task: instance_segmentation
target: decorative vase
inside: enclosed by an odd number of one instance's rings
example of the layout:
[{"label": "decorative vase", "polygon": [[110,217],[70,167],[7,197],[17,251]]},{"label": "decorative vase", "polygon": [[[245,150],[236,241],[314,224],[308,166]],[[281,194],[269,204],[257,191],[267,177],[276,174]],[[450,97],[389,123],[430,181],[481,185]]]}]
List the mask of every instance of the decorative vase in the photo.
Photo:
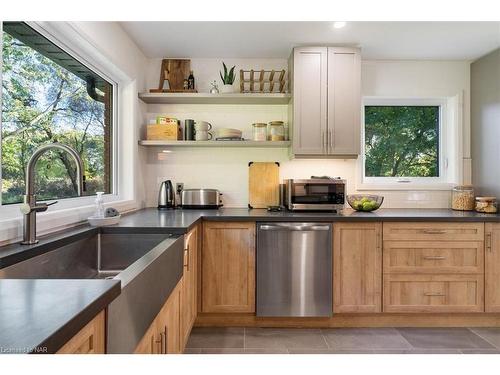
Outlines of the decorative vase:
[{"label": "decorative vase", "polygon": [[221,93],[227,94],[229,93],[233,93],[234,91],[233,85],[231,84],[223,84],[221,88]]}]

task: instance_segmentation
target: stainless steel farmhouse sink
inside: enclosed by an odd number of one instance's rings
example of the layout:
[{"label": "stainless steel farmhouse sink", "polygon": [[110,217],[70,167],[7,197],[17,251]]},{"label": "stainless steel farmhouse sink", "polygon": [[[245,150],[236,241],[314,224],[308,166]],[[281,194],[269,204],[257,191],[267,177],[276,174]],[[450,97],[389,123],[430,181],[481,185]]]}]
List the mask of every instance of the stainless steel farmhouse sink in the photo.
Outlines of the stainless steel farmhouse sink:
[{"label": "stainless steel farmhouse sink", "polygon": [[183,268],[183,236],[164,233],[152,233],[147,230],[123,228],[104,227],[78,231],[73,235],[63,236],[52,242],[48,239],[27,249],[33,253],[26,259],[0,269],[0,279],[109,279],[119,280],[121,284],[121,293],[107,308],[107,353],[131,353],[134,349],[182,276]]},{"label": "stainless steel farmhouse sink", "polygon": [[0,270],[0,278],[33,279],[93,279],[112,278],[128,267],[169,236],[162,234],[148,234],[98,233],[70,243]]}]

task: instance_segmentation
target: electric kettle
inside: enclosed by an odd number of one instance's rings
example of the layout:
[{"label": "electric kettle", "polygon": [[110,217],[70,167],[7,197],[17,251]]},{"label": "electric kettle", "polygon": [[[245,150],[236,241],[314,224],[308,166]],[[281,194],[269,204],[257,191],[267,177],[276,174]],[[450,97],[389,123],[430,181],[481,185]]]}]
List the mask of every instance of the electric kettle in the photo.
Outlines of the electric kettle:
[{"label": "electric kettle", "polygon": [[175,195],[173,185],[170,179],[165,181],[163,181],[160,187],[158,198],[158,209],[160,210],[171,209],[175,208]]}]

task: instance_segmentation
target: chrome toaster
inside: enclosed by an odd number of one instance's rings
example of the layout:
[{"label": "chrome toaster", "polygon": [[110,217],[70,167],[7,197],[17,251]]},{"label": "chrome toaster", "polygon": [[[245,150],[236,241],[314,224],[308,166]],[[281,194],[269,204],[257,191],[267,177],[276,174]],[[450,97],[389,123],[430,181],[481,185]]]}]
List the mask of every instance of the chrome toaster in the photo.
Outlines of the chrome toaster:
[{"label": "chrome toaster", "polygon": [[187,209],[217,209],[222,206],[222,194],[216,189],[185,189],[180,192],[180,207]]}]

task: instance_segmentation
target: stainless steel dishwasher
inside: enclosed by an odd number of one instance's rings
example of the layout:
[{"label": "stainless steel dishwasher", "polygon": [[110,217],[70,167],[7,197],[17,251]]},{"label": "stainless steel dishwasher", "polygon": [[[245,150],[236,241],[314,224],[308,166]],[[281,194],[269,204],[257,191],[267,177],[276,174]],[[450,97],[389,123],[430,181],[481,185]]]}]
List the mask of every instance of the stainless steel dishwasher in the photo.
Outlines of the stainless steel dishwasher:
[{"label": "stainless steel dishwasher", "polygon": [[257,295],[256,312],[257,316],[268,317],[327,317],[332,315],[332,225],[327,223],[306,223],[277,222],[273,223],[259,223],[257,235]]}]

